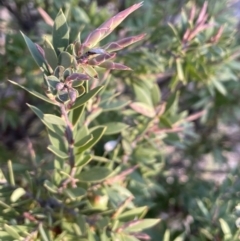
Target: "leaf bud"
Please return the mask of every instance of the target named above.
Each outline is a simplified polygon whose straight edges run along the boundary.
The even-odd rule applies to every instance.
[[[103,209],[103,210],[107,208],[108,202],[109,199],[107,195],[95,195],[91,196],[89,200],[90,200],[91,205],[95,208]]]
[[[74,89],[70,89],[69,92],[69,97],[71,102],[74,103],[77,97],[77,91]]]
[[[64,83],[60,82],[58,84],[57,82],[56,88],[58,91],[62,90],[64,87]]]

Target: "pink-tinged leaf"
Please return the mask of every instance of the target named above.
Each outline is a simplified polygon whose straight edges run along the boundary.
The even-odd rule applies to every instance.
[[[80,42],[76,42],[74,46],[74,51],[76,56],[79,57],[81,56],[81,48],[82,50],[81,43]]]
[[[109,70],[115,70],[113,69],[118,70],[132,70],[132,69],[124,65],[117,63],[109,61],[105,61],[107,62],[103,62],[103,63],[97,66],[104,68],[105,68]]]
[[[160,219],[143,219],[139,220],[136,220],[130,221],[126,223],[125,223],[120,227],[117,230],[117,232],[121,232],[123,229],[126,233],[126,231],[130,233],[138,233],[143,230],[146,229],[151,228],[149,227],[155,226],[158,222],[159,224]]]
[[[204,22],[205,24],[208,18],[208,14],[204,15],[201,21],[202,22],[196,23],[195,28],[196,28],[204,24]]]
[[[147,34],[140,34],[140,35],[128,37],[115,42],[112,42],[102,47],[103,48],[108,52],[110,52],[117,51],[126,47],[138,41],[142,40],[145,36]]]
[[[202,22],[203,22],[204,17],[205,18],[207,10],[208,3],[209,2],[205,1],[201,10],[199,14],[199,16],[196,23],[197,25]]]
[[[218,30],[217,34],[211,38],[211,41],[215,43],[217,43],[222,35],[224,28],[224,26],[221,26]]]
[[[73,89],[70,89],[68,93],[69,94],[69,98],[72,103],[74,103],[78,95],[78,94],[77,90]]]
[[[191,22],[193,22],[195,17],[196,10],[196,6],[194,4],[191,9],[189,20]]]
[[[86,46],[84,47],[89,49],[93,47],[104,38],[108,35],[109,29],[110,28],[105,28],[101,27],[100,29],[100,27],[96,29],[89,34],[87,38],[83,44],[84,46]]]
[[[88,53],[91,54],[106,54],[107,53],[104,49],[100,48],[96,48],[89,50]]]
[[[42,56],[45,60],[45,53],[43,48],[39,45],[35,43],[35,45],[39,52]]]
[[[83,44],[86,48],[91,48],[93,47],[104,38],[110,34],[127,16],[142,6],[143,2],[135,4],[134,5],[130,7],[125,10],[120,12],[116,15],[111,18],[105,22],[100,26],[89,34]]]
[[[212,24],[204,24],[206,25],[202,25],[198,27],[191,32],[188,37],[188,41],[190,41],[192,39],[199,33],[206,29],[215,26]]]
[[[138,233],[130,233],[130,235],[142,240],[151,240],[151,238],[148,234],[140,232],[136,232]]]
[[[56,88],[58,91],[63,90],[64,86],[64,83],[60,82],[56,84]]]
[[[108,60],[113,59],[116,55],[116,53],[109,53],[111,54],[106,53],[108,54],[104,54],[98,55],[99,56],[93,58],[88,61],[88,64],[91,65],[99,65]]]
[[[40,53],[43,58],[46,65],[45,67],[46,67],[49,73],[52,73],[53,71],[51,67],[48,63],[46,59],[45,52],[43,48],[39,45],[35,43],[35,45],[39,53]]]
[[[191,32],[189,28],[188,28],[184,34],[183,39],[184,44],[186,42],[187,42],[189,36]]]
[[[86,64],[82,65],[81,66],[84,72],[85,73],[91,77],[92,78],[98,78],[98,74],[96,70],[91,66]]]
[[[139,113],[147,117],[153,118],[156,114],[155,110],[147,105],[143,103],[139,102],[134,102],[129,105],[132,109],[138,113]]]
[[[76,73],[74,73],[70,75],[66,78],[66,80],[64,81],[68,82],[74,80],[79,80],[84,81],[85,80],[89,80],[90,78],[88,75]]]

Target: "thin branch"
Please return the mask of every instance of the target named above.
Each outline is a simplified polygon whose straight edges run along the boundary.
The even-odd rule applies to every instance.
[[[43,8],[39,7],[37,9],[39,13],[47,25],[48,24],[49,26],[53,26],[54,25],[54,21],[53,20]]]

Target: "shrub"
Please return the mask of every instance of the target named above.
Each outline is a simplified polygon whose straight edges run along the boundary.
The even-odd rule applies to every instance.
[[[31,41],[26,35],[22,35],[31,54],[43,73],[45,95],[38,90],[27,88],[17,82],[9,81],[24,89],[36,97],[52,105],[52,114],[43,113],[38,107],[28,104],[29,108],[35,113],[46,127],[50,143],[48,150],[53,153],[54,159],[49,157],[39,160],[33,150],[31,163],[25,164],[8,162],[8,171],[1,186],[1,222],[4,228],[1,232],[1,237],[5,240],[15,239],[20,240],[93,240],[114,240],[121,239],[130,240],[149,239],[149,236],[142,231],[158,223],[160,219],[142,219],[146,213],[147,207],[135,207],[132,201],[133,195],[126,186],[128,175],[138,167],[126,165],[127,159],[121,163],[117,157],[111,157],[110,153],[120,151],[121,142],[119,138],[108,142],[100,146],[100,150],[95,150],[94,146],[103,135],[120,137],[120,133],[128,128],[127,124],[122,123],[121,117],[116,116],[112,121],[106,120],[100,125],[95,121],[102,112],[120,110],[130,102],[118,100],[116,93],[112,93],[107,90],[109,79],[109,71],[113,69],[130,71],[130,68],[122,64],[113,62],[116,52],[142,39],[144,34],[125,38],[96,48],[96,44],[108,35],[131,13],[143,5],[139,3],[119,13],[104,23],[88,35],[83,43],[80,42],[79,33],[73,43],[69,42],[69,30],[64,13],[60,10],[54,22],[53,30],[52,43],[46,38],[42,48]],[[105,152],[104,156],[97,156],[98,152]],[[105,69],[97,71],[98,67]]]
[[[55,16],[60,6],[68,19],[68,25],[60,11],[57,16],[54,28],[60,38],[48,35],[51,28],[39,21],[33,32],[28,32],[35,44],[24,34],[9,34],[7,53],[1,59],[11,59],[7,67],[0,66],[4,77],[7,70],[16,81],[9,83],[20,86],[1,99],[4,113],[0,120],[3,134],[0,138],[10,151],[3,148],[0,197],[2,201],[0,236],[7,240],[23,238],[30,239],[84,240],[165,240],[238,240],[239,207],[234,210],[239,201],[239,169],[235,159],[232,164],[231,155],[236,154],[238,149],[239,97],[239,42],[236,30],[237,22],[232,10],[226,7],[227,0],[209,1],[179,1],[179,5],[174,1],[145,1],[144,5],[105,38],[101,38],[111,30],[93,30],[110,16],[110,10],[123,9],[136,1],[122,1],[120,5],[113,1],[104,6],[98,6],[96,1],[85,0],[78,4],[73,0],[66,2],[53,1],[52,7],[46,8],[51,16]],[[37,72],[33,60],[30,64],[24,53],[26,43],[43,72]],[[160,223],[150,230],[136,231],[138,220],[147,228],[160,219]],[[42,41],[36,35],[40,28],[48,36]],[[15,61],[22,71],[20,75],[14,76]],[[50,1],[37,1],[34,5],[42,7]],[[11,88],[3,80],[2,93]],[[118,54],[118,65],[112,62],[119,47]],[[125,44],[141,41],[125,49]],[[20,92],[20,88],[27,89],[31,94]],[[79,30],[84,28],[80,37],[86,41],[80,42]],[[12,145],[18,148],[17,153],[12,151]],[[152,220],[147,224],[142,217]],[[24,13],[24,2],[20,12]],[[109,70],[114,67],[125,69]],[[37,115],[44,125],[39,124]],[[136,36],[129,38],[129,32]],[[69,38],[60,37],[65,33]],[[101,40],[101,48],[96,42]],[[5,162],[10,156],[12,161]],[[32,104],[26,107],[25,102]]]

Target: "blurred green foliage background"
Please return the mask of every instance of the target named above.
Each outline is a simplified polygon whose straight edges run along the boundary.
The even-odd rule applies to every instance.
[[[133,99],[143,105],[146,111],[134,120],[135,127],[141,129],[150,120],[145,118],[154,109],[163,113],[160,117],[160,125],[148,133],[149,139],[146,139],[130,153],[132,163],[141,165],[144,179],[130,185],[137,204],[149,206],[148,217],[161,218],[162,222],[150,232],[155,241],[186,240],[240,240],[237,219],[240,214],[238,209],[240,182],[239,175],[240,143],[240,87],[238,5],[232,1],[222,0],[197,1],[185,0],[146,0],[142,8],[133,14],[104,41],[114,40],[120,36],[135,35],[145,32],[147,37],[140,43],[120,52],[120,60],[133,69],[133,72],[112,72],[114,81],[110,84],[109,93],[121,89],[121,100]],[[47,139],[43,126],[25,103],[33,104],[48,112],[49,106],[31,97],[28,93],[13,86],[6,80],[10,79],[25,85],[29,88],[42,88],[42,76],[27,50],[19,30],[41,45],[45,35],[50,36],[52,21],[61,7],[70,23],[72,37],[77,30],[82,30],[83,39],[89,31],[94,29],[111,16],[135,3],[135,0],[81,0],[36,0],[32,1],[18,0],[0,0],[0,154],[0,164],[4,166],[8,159],[18,162],[26,163],[31,153],[31,143],[39,158],[44,158],[48,155],[46,151]],[[130,114],[131,110],[125,110],[121,113],[111,112],[96,118],[96,123],[103,123],[107,120],[123,119]],[[130,147],[126,144],[135,142],[136,137],[133,130],[122,134],[125,141],[125,152]],[[150,138],[155,131],[159,132],[158,138]],[[157,85],[160,93],[153,93]],[[105,137],[99,145],[109,140]]]

